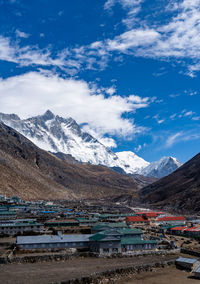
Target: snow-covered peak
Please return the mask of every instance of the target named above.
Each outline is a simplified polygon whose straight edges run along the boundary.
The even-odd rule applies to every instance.
[[[150,163],[148,166],[140,171],[140,174],[146,176],[150,177],[154,177],[161,178],[168,175],[174,171],[179,167],[182,165],[180,161],[173,157],[163,157],[158,161]]]
[[[42,115],[38,117],[40,117],[44,119],[45,121],[49,120],[54,119],[55,115],[49,110],[48,110]]]
[[[42,115],[37,116],[22,120],[20,118],[17,120],[10,115],[6,115],[2,114],[0,117],[1,121],[15,129],[29,139],[39,147],[45,150],[53,152],[60,152],[71,155],[73,157],[78,161],[88,163],[105,165],[109,167],[119,166],[118,156],[115,154],[101,143],[95,138],[89,134],[83,131],[73,118],[64,118],[54,114],[48,110]]]
[[[121,152],[117,152],[116,155],[117,155],[119,159],[121,164],[123,164],[123,167],[124,171],[130,174],[134,174],[139,172],[138,171],[148,166],[149,164],[149,162],[145,161],[145,160],[138,156],[133,152],[129,151],[123,151]]]

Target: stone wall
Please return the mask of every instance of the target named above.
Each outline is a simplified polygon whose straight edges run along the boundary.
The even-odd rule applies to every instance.
[[[19,263],[31,263],[40,262],[59,261],[63,261],[74,258],[81,257],[92,257],[113,258],[123,258],[127,257],[128,258],[133,257],[154,255],[172,255],[176,253],[177,252],[169,251],[160,251],[158,252],[153,251],[149,252],[141,252],[137,254],[131,254],[133,255],[127,254],[128,255],[122,254],[114,254],[109,256],[103,255],[99,255],[98,253],[84,252],[69,253],[65,254],[64,253],[56,254],[33,255],[21,256],[15,256],[15,254],[9,253],[9,257],[0,257],[0,264]]]
[[[11,258],[5,257],[0,257],[0,264],[19,263],[31,263],[42,262],[59,261],[63,261],[77,257],[90,257],[93,255],[90,253],[80,253],[76,254],[58,254],[40,255],[36,255],[30,256],[32,255],[17,257],[18,256],[9,257]]]
[[[110,283],[114,283],[114,281],[119,280],[124,277],[135,274],[143,272],[151,271],[156,268],[163,268],[167,266],[173,265],[175,264],[175,260],[172,260],[168,261],[162,261],[147,265],[142,265],[130,267],[123,268],[119,268],[114,270],[108,270],[101,273],[94,273],[91,275],[87,277],[78,278],[65,281],[57,282],[53,282],[49,284],[97,284]]]

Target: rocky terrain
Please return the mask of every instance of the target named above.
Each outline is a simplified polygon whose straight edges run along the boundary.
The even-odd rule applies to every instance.
[[[152,184],[142,189],[140,193],[140,199],[142,203],[150,204],[154,207],[161,208],[168,208],[172,209],[176,211],[182,211],[199,212],[200,208],[200,153],[194,157],[174,172],[168,176],[163,178]]]
[[[50,153],[39,148],[22,135],[13,129],[1,123],[0,124],[0,194],[5,194],[9,196],[17,195],[24,199],[79,199],[92,198],[97,199],[103,197],[115,197],[127,193],[133,196],[137,196],[138,189],[142,188],[142,183],[130,177],[118,173],[105,167],[86,164],[72,163],[64,161]]]

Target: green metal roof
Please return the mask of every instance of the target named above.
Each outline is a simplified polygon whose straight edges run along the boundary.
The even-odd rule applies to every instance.
[[[17,212],[11,211],[0,211],[0,215],[15,215],[16,213]]]
[[[122,238],[121,240],[121,244],[123,245],[127,245],[131,244],[129,245],[144,244],[157,244],[157,241],[155,240],[145,240],[134,238]]]
[[[120,240],[116,238],[105,234],[99,233],[97,234],[96,234],[90,237],[89,239],[95,241],[120,241]]]
[[[143,231],[141,229],[131,228],[121,228],[117,230],[122,234],[143,234]]]
[[[77,218],[78,222],[86,222],[84,223],[96,222],[99,220],[94,218],[89,219],[81,218]]]
[[[105,230],[107,227],[107,229],[112,228],[126,228],[128,227],[126,223],[121,222],[119,223],[99,223],[92,227],[92,230],[100,231],[101,229],[102,231]]]
[[[108,223],[109,227],[114,228],[121,228],[128,227],[126,223],[122,222],[117,222],[119,223]]]
[[[141,229],[121,228],[112,228],[101,232],[102,234],[111,235],[120,235],[122,236],[126,234],[135,235],[143,234],[142,230]]]
[[[108,235],[102,234],[96,234],[89,238],[90,240],[99,241],[106,237]]]

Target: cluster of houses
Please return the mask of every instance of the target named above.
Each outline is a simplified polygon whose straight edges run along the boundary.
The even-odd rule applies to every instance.
[[[183,269],[190,272],[191,273],[193,273],[194,277],[198,279],[200,279],[200,263],[199,259],[193,258],[188,258],[180,257],[176,260],[176,264],[177,268]]]
[[[186,226],[176,226],[174,227],[173,227],[169,229],[168,230],[169,233],[173,235],[179,235],[192,238],[199,239],[200,239],[200,227],[196,227],[194,226],[190,227]]]
[[[42,224],[37,222],[36,219],[16,219],[14,220],[5,220],[0,222],[0,236],[2,235],[6,235],[10,236],[27,233],[39,233],[43,232],[44,229],[44,225]]]
[[[127,222],[131,225],[143,226],[146,225],[154,226],[157,225],[157,226],[162,225],[172,225],[170,224],[176,225],[180,225],[185,224],[186,220],[185,217],[181,216],[165,216],[164,212],[140,212],[136,213],[137,216],[130,217],[132,216],[127,217]]]
[[[28,251],[48,250],[52,251],[66,249],[86,250],[101,255],[107,254],[128,253],[150,250],[157,250],[160,248],[159,243],[159,238],[155,238],[150,235],[146,234],[146,229],[158,229],[163,233],[179,234],[187,231],[190,235],[200,233],[200,227],[186,227],[187,220],[182,216],[172,216],[160,211],[156,211],[126,210],[126,212],[114,211],[113,208],[106,208],[102,213],[102,208],[95,207],[91,209],[81,204],[81,211],[79,206],[67,206],[60,204],[54,204],[51,202],[39,201],[37,202],[23,201],[16,196],[8,199],[4,196],[0,196],[0,236],[16,236],[16,246],[19,250]]]

